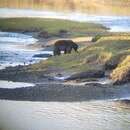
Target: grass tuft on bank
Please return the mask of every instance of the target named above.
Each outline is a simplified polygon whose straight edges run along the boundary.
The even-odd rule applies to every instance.
[[[116,69],[115,68],[111,74],[111,77],[115,83],[119,84],[122,83],[130,81],[130,55],[126,56],[122,62],[118,65]]]

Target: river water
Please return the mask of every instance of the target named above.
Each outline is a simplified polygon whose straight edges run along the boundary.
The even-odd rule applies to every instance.
[[[0,130],[130,130],[130,102],[128,97],[127,102],[123,98],[123,101],[117,101],[113,100],[113,101],[108,100],[106,101],[97,101],[68,103],[60,102],[34,102],[16,101],[12,101],[0,100]],[[0,17],[20,17],[24,16],[27,17],[34,17],[57,18],[66,19],[84,22],[88,21],[92,22],[101,23],[110,28],[110,31],[119,32],[130,32],[130,17],[122,16],[102,16],[83,14],[78,12],[74,13],[67,13],[51,11],[44,10],[40,11],[29,9],[16,9],[0,8]],[[30,49],[26,48],[27,43],[28,44],[36,43],[37,39],[34,39],[32,36],[20,34],[18,33],[0,32],[0,67],[1,69],[7,66],[13,65],[24,64],[24,62],[28,63],[32,62],[37,62],[41,59],[34,59],[32,55],[39,54],[43,51],[38,48],[34,49]],[[34,86],[32,84],[16,83],[4,81],[0,81],[0,87],[3,88],[7,86],[7,88],[14,88]]]
[[[129,130],[130,128],[130,104],[121,102],[103,101],[80,102],[76,103],[48,102],[30,102],[4,101],[0,101],[0,126],[1,130]]]
[[[33,57],[34,55],[39,54],[46,54],[51,53],[52,55],[52,52],[45,51],[44,52],[42,48],[34,47],[36,48],[31,48],[27,47],[27,46],[35,43],[36,45],[38,40],[29,35],[22,34],[18,33],[8,32],[0,32],[0,69],[2,69],[9,66],[14,66],[19,65],[30,64],[38,62],[42,59],[40,58]]]

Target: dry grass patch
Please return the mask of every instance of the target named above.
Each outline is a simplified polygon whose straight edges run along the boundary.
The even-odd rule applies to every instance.
[[[129,56],[125,56],[127,57],[118,65],[116,69],[115,68],[111,74],[111,77],[114,82],[118,84],[130,81],[130,54]]]

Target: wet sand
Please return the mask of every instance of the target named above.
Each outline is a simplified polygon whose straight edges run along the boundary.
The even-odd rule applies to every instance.
[[[100,84],[92,83],[88,85],[76,85],[78,86],[73,85],[69,85],[61,83],[48,82],[44,83],[40,83],[33,87],[20,88],[12,89],[6,89],[0,88],[0,99],[14,100],[25,101],[61,101],[68,102],[81,101],[98,100],[113,99],[117,98],[116,99],[125,97],[129,96],[130,90],[130,84],[128,84],[121,86],[102,85]]]

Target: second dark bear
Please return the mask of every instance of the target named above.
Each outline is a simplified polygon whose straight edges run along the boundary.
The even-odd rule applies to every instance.
[[[59,40],[57,41],[56,41],[54,45],[54,49],[53,52],[55,56],[58,55],[62,54],[61,53],[61,51],[64,51],[64,54],[71,53],[71,52],[73,48],[77,53],[78,51],[77,52],[78,48],[78,45],[71,40]]]

